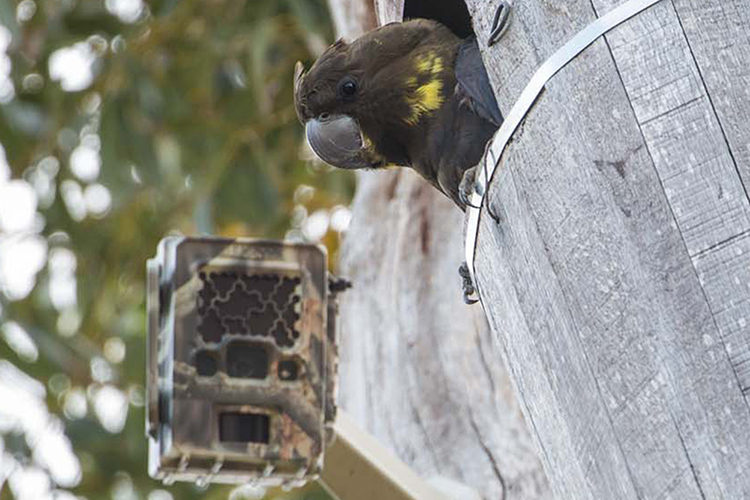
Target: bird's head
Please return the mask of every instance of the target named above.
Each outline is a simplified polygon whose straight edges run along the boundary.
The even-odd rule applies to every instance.
[[[360,99],[360,81],[366,72],[361,61],[353,60],[351,46],[340,39],[326,50],[313,65],[309,71],[305,71],[300,61],[295,67],[295,106],[299,120],[304,124],[312,119],[317,119],[326,114],[354,114],[356,110],[356,104]]]
[[[361,153],[365,143],[357,118],[358,104],[362,101],[360,82],[365,72],[352,58],[350,48],[343,40],[339,40],[328,49],[314,64],[309,71],[305,72],[302,63],[298,62],[295,67],[294,102],[298,117],[305,126],[308,142],[317,155],[326,162],[339,168],[365,168],[370,166]]]
[[[373,151],[372,143],[362,130],[407,128],[416,125],[422,115],[437,108],[442,102],[441,93],[443,86],[439,79],[444,69],[444,57],[439,56],[436,49],[425,50],[419,46],[437,30],[449,30],[431,21],[420,20],[403,23],[394,23],[369,32],[351,43],[339,40],[327,49],[306,73],[300,62],[295,67],[294,99],[297,115],[306,128],[307,141],[318,156],[331,165],[346,169],[374,167],[373,162],[384,162]]]

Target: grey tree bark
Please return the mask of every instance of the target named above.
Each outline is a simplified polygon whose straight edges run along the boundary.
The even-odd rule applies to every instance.
[[[340,273],[354,281],[354,288],[343,295],[341,326],[342,335],[339,401],[355,420],[425,477],[439,475],[467,483],[489,499],[536,500],[551,498],[544,474],[527,430],[500,353],[479,306],[467,307],[463,302],[457,269],[462,260],[462,214],[450,201],[406,168],[360,174],[353,206],[353,220],[341,247]],[[359,8],[366,4],[372,13],[373,4],[364,0],[328,0],[340,35],[351,39],[369,27],[376,17]],[[375,1],[380,23],[400,18],[404,3]],[[355,17],[344,13],[357,12]]]
[[[559,499],[750,499],[750,326],[750,77],[750,1],[664,0],[595,43],[551,80],[505,152],[488,194],[491,207],[500,217],[500,225],[485,215],[481,218],[476,263],[477,280],[492,330],[503,346],[524,412],[539,448],[552,488]],[[620,2],[613,0],[516,0],[513,23],[501,43],[489,49],[484,45],[492,14],[486,0],[467,0],[501,109],[510,109],[537,67],[575,33]]]

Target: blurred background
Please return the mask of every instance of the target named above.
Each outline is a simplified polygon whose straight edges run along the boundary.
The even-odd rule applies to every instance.
[[[354,178],[313,161],[295,116],[292,99],[292,72],[296,59],[309,65],[332,40],[333,33],[325,0],[28,0],[0,0],[0,499],[87,499],[143,500],[254,498],[248,488],[214,487],[204,490],[192,485],[165,486],[147,477],[144,425],[145,329],[145,264],[163,235],[209,233],[230,236],[259,236],[325,243],[334,265],[340,236],[349,224]],[[327,498],[314,484],[302,492],[271,492],[267,498],[319,500]]]

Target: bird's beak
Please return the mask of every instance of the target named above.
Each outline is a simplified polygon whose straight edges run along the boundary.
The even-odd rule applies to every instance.
[[[372,167],[371,163],[367,161],[361,131],[356,121],[347,115],[332,115],[323,119],[317,118],[309,120],[306,125],[306,135],[311,148],[320,159],[333,166],[345,169],[356,169]]]

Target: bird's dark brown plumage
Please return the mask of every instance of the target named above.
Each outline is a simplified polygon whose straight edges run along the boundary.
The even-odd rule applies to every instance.
[[[323,159],[343,168],[379,168],[391,165],[410,166],[463,209],[464,205],[459,196],[459,186],[465,171],[479,162],[486,144],[500,124],[502,119],[475,40],[461,40],[438,22],[427,20],[416,20],[403,23],[393,23],[367,33],[351,43],[337,41],[316,61],[307,73],[295,75],[295,104],[299,120],[307,126],[313,149],[329,157]]]

